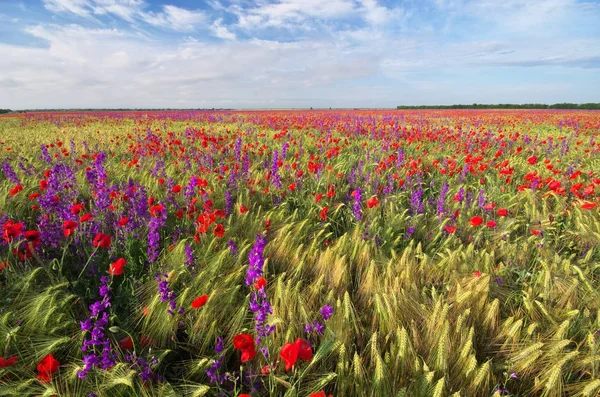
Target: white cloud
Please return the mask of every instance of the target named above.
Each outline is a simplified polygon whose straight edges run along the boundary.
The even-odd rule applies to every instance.
[[[232,7],[231,11],[235,13],[238,17],[240,27],[246,29],[253,29],[272,26],[285,28],[301,26],[304,29],[309,28],[309,25],[300,26],[308,19],[338,19],[346,17],[356,11],[354,3],[349,0],[330,0],[326,1],[318,0],[281,0],[283,1],[272,3],[258,3],[258,7],[248,8],[244,8],[237,6]]]
[[[152,25],[163,27],[179,31],[184,31],[193,30],[196,25],[206,22],[206,15],[200,11],[193,11],[171,5],[165,5],[162,12],[157,13],[153,12],[142,13],[140,16],[144,21]]]
[[[229,31],[227,27],[223,25],[223,20],[221,19],[217,19],[211,26],[211,31],[213,36],[226,40],[235,40],[236,36],[233,32]]]
[[[91,17],[92,14],[97,15],[112,15],[134,24],[138,19],[153,26],[180,31],[189,31],[194,29],[196,25],[202,24],[206,22],[206,16],[202,11],[185,9],[169,4],[163,5],[162,11],[158,12],[144,10],[148,7],[144,0],[44,0],[44,4],[47,9],[53,12],[60,13],[71,13],[83,17]]]
[[[75,14],[81,16],[86,16],[90,14],[90,2],[87,0],[44,0],[44,6],[49,10],[55,12],[67,12]]]

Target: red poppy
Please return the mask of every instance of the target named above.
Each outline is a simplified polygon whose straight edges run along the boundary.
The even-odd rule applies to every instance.
[[[129,220],[129,218],[127,217],[122,217],[120,220],[119,218],[118,225],[122,227],[123,226],[127,225]]]
[[[310,346],[309,342],[298,337],[293,344],[288,342],[283,346],[279,356],[286,362],[285,368],[287,372],[289,370],[296,364],[297,359],[299,358],[305,361],[310,361],[312,358],[312,349]]]
[[[150,207],[150,212],[151,216],[156,217],[160,215],[165,208],[163,205],[159,204],[160,205],[155,205]]]
[[[318,203],[322,200],[323,196],[324,195],[320,193],[316,195],[315,199],[316,203]]]
[[[267,285],[267,280],[263,277],[259,277],[254,284],[254,288],[258,290],[262,289],[263,288]]]
[[[271,224],[270,218],[269,220],[268,218],[265,222],[265,228],[268,229],[270,228]]]
[[[175,185],[171,190],[171,192],[175,193],[179,193],[181,190],[181,185]]]
[[[119,341],[119,346],[121,350],[130,350],[134,349],[134,344],[132,338],[128,336]]]
[[[588,201],[581,203],[581,208],[584,209],[592,209],[596,207],[596,204],[592,202],[586,202]]]
[[[8,262],[6,261],[2,262],[0,262],[0,270],[1,272],[4,268],[8,268]]]
[[[74,232],[78,225],[78,222],[70,220],[65,220],[63,223],[63,232],[65,237],[67,237],[71,236]]]
[[[248,207],[247,207],[242,204],[241,206],[240,204],[239,210],[240,214],[244,214],[244,213],[248,212]]]
[[[203,295],[196,298],[192,301],[191,307],[196,309],[201,307],[205,305],[208,300],[208,295]]]
[[[108,234],[98,233],[95,237],[93,241],[93,246],[98,248],[102,248],[106,249],[110,247],[111,243],[111,238]]]
[[[40,193],[38,192],[34,192],[29,195],[29,200],[32,201],[36,199],[36,198],[40,196]]]
[[[92,219],[94,217],[89,213],[87,213],[83,215],[79,218],[79,222],[81,223],[84,223]]]
[[[164,178],[159,178],[158,181],[159,184],[162,185],[164,184]]]
[[[532,229],[531,232],[533,235],[537,236],[541,236],[542,232],[541,231],[536,229]]]
[[[71,206],[70,210],[72,214],[76,215],[80,213],[84,208],[84,205],[82,204],[76,204],[72,206]]]
[[[475,216],[471,218],[470,221],[471,226],[475,227],[480,225],[483,221],[483,218],[482,218],[478,216]]]
[[[486,225],[489,228],[493,228],[497,226],[497,223],[493,220],[491,220],[487,222]]]
[[[9,192],[9,194],[12,196],[14,196],[23,190],[23,186],[20,184],[16,184]]]
[[[296,187],[296,183],[294,182],[292,182],[288,187],[289,190],[291,191],[295,191]]]
[[[109,273],[111,276],[115,276],[122,275],[124,270],[123,269],[127,262],[124,258],[119,258],[116,262],[112,263],[109,268]]]
[[[214,235],[220,238],[221,238],[224,236],[225,230],[222,224],[218,224],[215,228],[213,232]]]
[[[537,162],[537,158],[534,154],[533,156],[529,157],[527,160],[528,163],[532,165],[536,164]]]
[[[372,197],[366,201],[368,208],[372,208],[378,205],[379,201],[377,198],[378,197]]]
[[[48,187],[48,181],[46,180],[40,180],[39,184],[40,190],[46,190]]]
[[[450,233],[448,234],[453,234],[456,230],[457,229],[456,226],[445,226],[444,228],[446,232]]]
[[[37,367],[38,375],[38,379],[44,382],[50,382],[54,373],[58,371],[60,364],[60,362],[55,359],[52,354],[48,354],[38,363]]]
[[[17,356],[13,356],[6,359],[4,357],[0,357],[0,369],[10,367],[14,365],[17,361],[18,360]]]
[[[328,212],[328,208],[326,205],[320,212],[320,216],[321,220],[325,221],[327,218]]]
[[[247,394],[243,393],[245,394],[241,394],[237,397],[252,397],[251,395]]]
[[[473,272],[473,276],[479,278],[481,277],[481,271],[477,270],[478,271]]]
[[[6,242],[9,243],[15,238],[20,236],[24,227],[24,224],[20,222],[15,223],[14,221],[8,220],[3,226],[3,237]]]
[[[35,247],[39,246],[41,242],[40,243],[40,238],[41,234],[39,231],[35,230],[28,230],[23,233],[23,235],[26,240],[30,243]]]
[[[248,334],[239,334],[234,337],[233,343],[234,348],[241,351],[241,361],[244,362],[248,361],[252,359],[256,356],[255,343],[252,335]]]
[[[506,208],[500,208],[502,209],[498,209],[496,213],[497,213],[498,216],[505,217],[508,215],[508,212]]]
[[[317,393],[312,393],[308,396],[311,397],[332,397],[332,395],[326,395],[325,391],[322,390]]]

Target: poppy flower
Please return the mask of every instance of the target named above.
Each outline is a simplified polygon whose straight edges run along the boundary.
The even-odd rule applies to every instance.
[[[531,232],[532,234],[536,236],[540,236],[542,235],[542,231],[536,229],[532,229]]]
[[[74,232],[78,225],[78,222],[70,220],[65,220],[63,223],[63,232],[65,237],[67,237],[71,236]]]
[[[72,214],[77,215],[84,209],[84,205],[82,204],[76,204],[72,206],[71,205],[70,211]]]
[[[241,206],[240,204],[239,210],[240,214],[244,214],[244,213],[248,212],[248,207],[247,207],[242,204]]]
[[[127,262],[124,258],[119,258],[116,262],[112,263],[109,268],[109,273],[111,276],[115,276],[122,275],[123,273],[123,269]]]
[[[215,228],[213,232],[214,235],[220,238],[221,238],[224,236],[225,230],[222,224],[218,224]]]
[[[119,341],[119,346],[121,350],[130,350],[134,349],[134,344],[132,338],[128,336],[124,338]]]
[[[54,373],[55,373],[59,370],[60,362],[54,358],[52,354],[48,354],[38,363],[37,367],[38,375],[38,379],[44,382],[50,382]]]
[[[191,307],[196,309],[201,307],[205,305],[208,300],[208,295],[203,295],[196,298],[192,301]]]
[[[243,393],[245,394],[241,394],[237,397],[252,397],[251,395],[247,394]]]
[[[295,191],[296,189],[296,184],[297,183],[293,182],[288,186],[288,189],[291,191]]]
[[[505,217],[508,215],[508,212],[506,208],[500,208],[502,209],[498,209],[496,212],[498,216]]]
[[[581,206],[582,209],[592,209],[596,207],[596,204],[592,202],[586,202],[588,201],[584,202],[583,202]]]
[[[325,392],[325,391],[322,390],[317,393],[312,393],[308,396],[311,397],[332,397],[332,395],[327,396]]]
[[[481,271],[477,270],[478,271],[473,272],[473,276],[479,278],[480,278],[482,274],[481,275]]]
[[[281,351],[280,356],[285,363],[285,367],[286,371],[290,370],[296,363],[297,359],[299,358],[305,361],[310,361],[312,358],[312,349],[308,341],[304,340],[298,337],[293,344],[288,342],[283,346]]]
[[[493,220],[491,220],[487,222],[486,225],[489,228],[493,228],[497,226],[497,223]]]
[[[456,226],[452,226],[446,225],[448,226],[444,226],[444,229],[447,233],[452,234],[456,231],[457,227]]]
[[[478,216],[475,216],[471,218],[470,221],[471,226],[475,227],[481,225],[484,219]]]
[[[326,205],[320,212],[320,216],[321,220],[325,221],[327,218],[328,211],[328,207]]]
[[[372,197],[366,201],[368,208],[372,208],[378,205],[379,201],[377,198],[378,197]]]
[[[534,155],[530,157],[527,160],[527,162],[531,165],[533,165],[537,163],[537,156]]]
[[[252,359],[256,356],[255,343],[252,335],[248,334],[239,334],[234,337],[233,343],[234,348],[241,351],[241,361],[244,362],[248,361]]]
[[[6,242],[9,243],[15,238],[19,237],[23,231],[24,225],[21,221],[16,223],[12,220],[8,220],[3,226],[3,237]]]
[[[20,184],[18,184],[13,187],[13,188],[9,190],[9,194],[12,196],[14,196],[23,190],[23,186]]]
[[[39,184],[40,190],[46,190],[48,187],[48,181],[46,180],[40,180]]]
[[[124,226],[128,224],[129,218],[127,217],[121,217],[123,218],[119,219],[118,224],[120,227]]]
[[[40,238],[41,234],[39,231],[35,230],[28,230],[23,233],[23,235],[26,240],[30,243],[35,247],[39,246],[41,242],[40,243]]]
[[[316,195],[315,199],[316,203],[318,203],[322,200],[323,196],[324,195],[320,193]]]
[[[156,217],[160,215],[165,208],[164,206],[159,204],[160,205],[154,205],[150,207],[150,212],[151,216]]]
[[[269,219],[265,220],[265,228],[268,229],[269,229],[271,225],[271,221],[272,220]]]
[[[171,190],[172,193],[179,193],[181,190],[181,185],[175,185]]]
[[[254,284],[254,288],[258,290],[262,289],[263,288],[267,285],[267,280],[263,277],[259,277]]]
[[[17,356],[13,356],[6,359],[4,357],[0,357],[0,369],[10,367],[14,365],[17,361],[18,360]]]
[[[98,233],[95,237],[93,241],[93,246],[97,248],[102,248],[106,249],[110,247],[111,243],[111,238],[108,234]]]
[[[0,270],[1,272],[4,268],[8,268],[8,262],[4,261],[5,262],[0,262]]]
[[[81,223],[84,223],[92,219],[94,217],[89,213],[87,213],[83,215],[79,218],[79,222]]]

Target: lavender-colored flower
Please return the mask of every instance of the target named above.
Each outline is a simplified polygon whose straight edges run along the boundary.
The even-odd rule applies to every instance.
[[[185,263],[186,267],[190,268],[190,269],[194,267],[194,258],[193,249],[190,244],[186,244],[185,247]]]
[[[235,240],[231,240],[233,239],[229,240],[228,244],[230,251],[231,255],[234,256],[237,254],[237,247],[234,241]]]
[[[362,210],[361,208],[362,196],[360,188],[356,189],[353,193],[354,197],[353,208],[353,214],[356,221],[361,221],[362,219]]]
[[[21,183],[18,177],[12,167],[8,162],[4,161],[2,164],[2,169],[4,174],[8,180],[15,184],[19,184]]]
[[[108,309],[111,305],[110,298],[110,288],[107,276],[102,276],[99,292],[102,299],[93,303],[90,307],[91,314],[89,318],[80,323],[81,330],[86,333],[91,332],[84,339],[82,347],[82,351],[86,352],[83,359],[84,367],[78,374],[79,379],[85,379],[88,373],[92,368],[97,367],[105,370],[111,368],[116,363],[116,354],[112,351],[110,339],[105,335],[105,329],[109,322],[109,316]]]
[[[225,374],[220,374],[219,371],[222,365],[224,359],[224,355],[220,353],[222,353],[224,349],[223,344],[223,338],[219,337],[217,341],[214,349],[215,353],[219,354],[219,357],[212,362],[208,370],[206,370],[206,374],[210,379],[212,383],[221,384],[225,381],[226,378]]]
[[[333,307],[327,304],[320,309],[319,312],[325,321],[328,321],[331,317],[333,315],[334,311]]]
[[[156,275],[156,279],[158,283],[158,291],[161,302],[169,302],[169,308],[167,311],[170,315],[174,315],[177,311],[178,314],[183,314],[185,308],[181,307],[177,310],[177,305],[176,298],[177,300],[177,295],[174,291],[170,289],[168,279],[168,274],[161,275],[160,273]]]

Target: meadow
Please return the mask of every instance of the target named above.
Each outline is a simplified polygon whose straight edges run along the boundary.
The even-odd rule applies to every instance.
[[[0,396],[289,396],[598,396],[600,390],[600,112],[548,110],[399,110],[395,111],[197,111],[30,113],[0,117]]]

